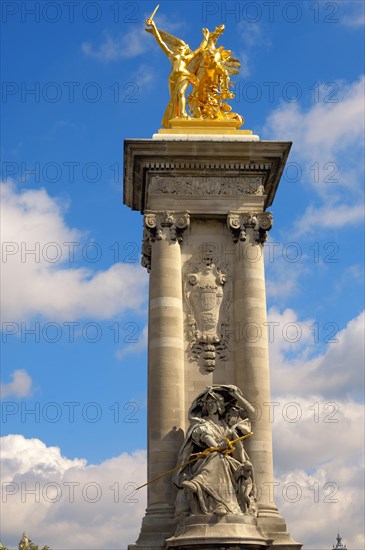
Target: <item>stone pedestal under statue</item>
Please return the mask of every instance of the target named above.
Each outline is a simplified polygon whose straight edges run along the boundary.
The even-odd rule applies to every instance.
[[[205,135],[173,135],[166,133],[149,140],[126,140],[124,154],[124,203],[144,216],[142,263],[150,272],[148,354],[148,482],[177,466],[179,453],[189,428],[188,412],[196,396],[208,386],[234,385],[259,414],[251,414],[250,423],[254,435],[245,441],[245,450],[253,466],[257,491],[257,512],[219,515],[193,513],[176,516],[176,501],[179,491],[170,474],[148,485],[148,505],[138,540],[128,548],[137,550],[188,549],[255,549],[274,548],[278,550],[300,549],[301,545],[291,538],[272,498],[273,476],[272,433],[268,407],[263,404],[270,401],[268,346],[263,246],[272,224],[272,214],[266,210],[272,203],[291,146],[289,142],[261,141],[255,136]]]

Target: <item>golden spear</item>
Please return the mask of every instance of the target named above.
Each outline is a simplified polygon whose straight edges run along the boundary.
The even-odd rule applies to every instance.
[[[160,479],[165,476],[186,466],[200,459],[204,458],[210,454],[214,452],[219,452],[226,455],[231,453],[235,450],[234,444],[247,438],[253,435],[253,431],[247,434],[233,440],[229,440],[226,438],[224,438],[230,448],[223,450],[219,447],[212,447],[208,448],[203,451],[196,453],[190,455],[196,457],[180,465],[165,472],[159,476],[155,478],[136,488],[135,491],[136,491]]]
[[[152,23],[152,21],[159,7],[159,3],[154,10],[151,16],[146,20],[146,23],[149,27]]]

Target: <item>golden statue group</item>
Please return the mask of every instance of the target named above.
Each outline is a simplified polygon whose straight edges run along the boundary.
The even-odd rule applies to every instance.
[[[232,107],[225,101],[233,98],[235,94],[229,89],[234,85],[230,80],[230,75],[239,74],[240,62],[232,56],[230,51],[221,46],[217,48],[217,42],[224,29],[224,25],[220,25],[212,32],[203,27],[203,39],[199,47],[194,51],[182,40],[156,27],[153,18],[159,6],[157,6],[150,18],[146,20],[147,27],[146,31],[153,34],[157,42],[171,61],[172,69],[169,79],[170,100],[161,123],[165,128],[169,128],[171,119],[232,120],[237,128],[243,124],[243,117],[236,113],[232,113]],[[191,93],[186,97],[187,89],[191,83],[192,89]],[[187,112],[186,103],[189,107],[190,116]]]

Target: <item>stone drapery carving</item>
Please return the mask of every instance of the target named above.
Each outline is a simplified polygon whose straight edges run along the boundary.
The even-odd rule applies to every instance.
[[[150,193],[203,196],[206,195],[223,195],[238,196],[243,194],[262,195],[264,194],[263,176],[226,176],[222,177],[216,176],[167,176],[153,175],[151,178]]]
[[[223,319],[227,312],[231,297],[231,281],[226,267],[221,265],[208,245],[198,249],[192,259],[187,263],[184,280],[184,294],[189,310],[187,318],[187,335],[190,342],[192,358],[198,362],[207,372],[214,371],[216,364],[216,354],[223,360],[227,353],[227,345],[224,334],[224,322],[228,323],[228,319]]]
[[[190,218],[188,212],[156,211],[145,211],[144,220],[144,228],[141,263],[143,267],[146,267],[149,272],[151,268],[151,257],[152,243],[157,240],[165,239],[171,242],[177,242],[181,243],[183,238],[183,231],[189,226]]]
[[[248,212],[236,212],[238,213],[231,212],[227,218],[227,225],[233,234],[233,240],[236,244],[239,241],[246,241],[247,237],[247,230],[252,231],[252,238],[255,242],[263,244],[267,239],[267,232],[272,228],[272,214],[269,212],[258,213]]]
[[[208,387],[195,398],[188,413],[189,425],[178,459],[178,465],[182,465],[173,478],[174,484],[179,488],[176,500],[176,516],[182,518],[188,515],[208,515],[223,516],[227,514],[257,516],[257,499],[253,465],[244,447],[243,440],[229,443],[251,433],[251,424],[249,416],[254,413],[254,407],[244,399],[240,389],[232,385],[214,385]],[[199,456],[196,461],[186,465],[194,456]]]

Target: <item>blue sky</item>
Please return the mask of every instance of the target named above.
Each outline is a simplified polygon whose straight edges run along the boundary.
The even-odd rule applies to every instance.
[[[148,275],[140,266],[142,216],[122,205],[123,139],[151,137],[158,130],[168,97],[169,61],[144,29],[144,21],[156,5],[152,2],[7,2],[2,3],[2,241],[2,427],[5,482],[3,542],[15,546],[23,530],[33,524],[32,540],[58,548],[124,548],[137,537],[144,508],[144,494],[128,503],[129,483],[144,480],[146,437],[146,340]],[[272,324],[271,362],[273,401],[279,403],[273,421],[279,506],[296,538],[312,549],[327,548],[339,528],[349,549],[360,550],[364,544],[359,498],[361,446],[357,436],[363,413],[362,325],[363,321],[363,163],[364,23],[363,2],[343,0],[339,2],[195,2],[162,1],[155,20],[158,26],[184,39],[193,48],[201,42],[201,28],[227,25],[221,43],[239,57],[242,65],[232,106],[245,117],[245,126],[264,139],[293,141],[292,151],[273,206],[274,224],[266,250],[266,265],[269,319]],[[65,481],[73,472],[79,484],[97,483],[103,492],[97,504],[90,495],[65,496]],[[58,502],[21,493],[38,481],[57,484],[64,490]],[[297,423],[288,421],[288,403],[298,403],[303,414]],[[292,481],[302,488],[301,498],[294,504],[285,489]],[[328,502],[329,483],[338,488],[337,502]],[[307,530],[315,521],[319,529],[315,534]],[[346,451],[337,449],[340,436]],[[338,422],[327,422],[331,411]]]

